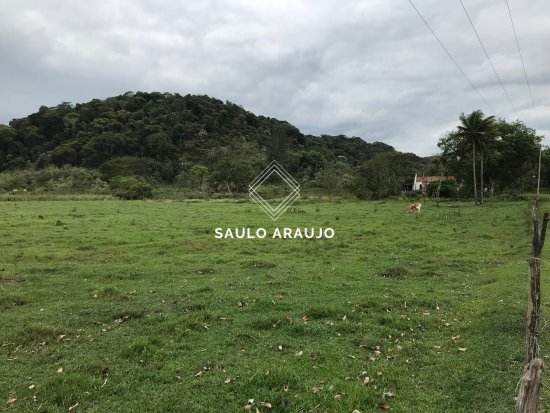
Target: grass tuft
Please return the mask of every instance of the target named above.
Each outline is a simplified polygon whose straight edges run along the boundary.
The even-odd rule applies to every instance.
[[[28,345],[45,342],[49,343],[57,341],[57,339],[60,335],[65,334],[60,328],[48,324],[32,323],[22,327],[15,333],[15,338],[17,342],[23,345]]]

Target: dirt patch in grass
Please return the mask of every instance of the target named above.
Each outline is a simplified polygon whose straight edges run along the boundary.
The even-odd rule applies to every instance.
[[[89,245],[81,245],[76,248],[76,249],[80,251],[89,251],[96,250],[96,247]]]
[[[135,310],[128,310],[115,313],[114,318],[115,322],[120,323],[122,323],[130,320],[143,318],[145,315],[145,310],[143,309],[139,309]]]
[[[203,287],[201,287],[194,290],[190,292],[191,295],[195,294],[206,293],[213,293],[214,291],[215,290],[211,287],[207,286]]]
[[[7,309],[11,307],[19,306],[23,306],[27,304],[27,302],[17,295],[10,294],[2,295],[4,294],[0,295],[0,309]]]
[[[237,333],[232,339],[232,343],[235,345],[240,345],[244,342],[249,342],[256,341],[259,339],[251,334],[243,333]]]
[[[23,280],[22,278],[14,277],[4,277],[0,276],[0,285],[5,285],[14,284],[20,282],[24,281]]]
[[[206,309],[206,305],[201,303],[196,303],[192,304],[185,306],[185,312],[188,313],[200,311],[202,311]]]
[[[391,278],[400,278],[405,276],[409,274],[409,272],[406,268],[400,267],[390,267],[378,273],[379,277],[380,276]]]

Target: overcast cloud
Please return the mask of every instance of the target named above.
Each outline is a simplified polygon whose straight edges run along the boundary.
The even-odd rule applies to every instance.
[[[436,153],[438,138],[455,126],[460,113],[480,108],[487,114],[493,114],[452,63],[407,0],[328,1],[324,0],[262,1],[258,0],[154,1],[149,0],[73,1],[66,0],[8,1],[0,2],[0,124],[37,111],[40,105],[55,105],[63,101],[78,103],[120,94],[132,90],[204,94],[234,102],[255,113],[287,120],[305,133],[359,136],[368,141],[384,141],[400,150],[425,155]],[[550,137],[550,2],[546,0],[509,0],[540,122],[539,128],[526,85],[507,10],[505,0],[463,0],[522,121]],[[458,0],[414,0],[415,4],[498,115],[514,121],[517,117],[492,71]]]

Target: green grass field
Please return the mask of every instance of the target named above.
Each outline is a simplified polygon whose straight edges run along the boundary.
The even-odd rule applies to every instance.
[[[460,209],[425,204],[421,216],[405,215],[407,201],[298,204],[300,212],[284,214],[275,225],[256,205],[246,202],[80,201],[0,202],[0,412],[162,412],[240,412],[247,406],[262,412],[376,412],[386,403],[392,412],[513,412],[515,390],[523,368],[527,283],[527,259],[531,252],[526,203],[493,203],[481,208],[462,203]],[[214,239],[214,227],[333,227],[336,235],[330,240],[258,240]],[[541,340],[542,354],[548,350],[548,328]],[[543,291],[550,279],[543,262]],[[543,312],[549,314],[548,296],[543,294]],[[548,396],[541,404],[550,410]]]

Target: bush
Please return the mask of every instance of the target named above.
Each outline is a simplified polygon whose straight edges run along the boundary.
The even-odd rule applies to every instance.
[[[522,194],[518,191],[510,190],[498,196],[496,199],[502,201],[528,201],[534,198],[534,196],[531,196],[526,194]]]
[[[456,181],[446,180],[441,181],[435,181],[428,184],[427,192],[428,196],[433,197],[437,197],[437,190],[440,182],[441,182],[441,186],[439,196],[442,198],[447,198],[452,199],[457,197],[457,189],[458,187]]]
[[[418,200],[423,198],[425,194],[424,193],[422,190],[413,190],[409,192],[407,192],[403,195],[408,199],[414,201]]]
[[[148,158],[144,158],[129,156],[124,156],[122,157],[112,158],[99,166],[99,172],[101,172],[103,178],[109,180],[117,176],[128,176],[153,177],[160,180],[171,181],[173,178],[174,173],[173,168],[170,162],[161,162]]]
[[[152,198],[152,186],[141,178],[130,176],[120,176],[112,179],[110,183],[113,193],[116,196],[123,199],[130,200],[145,199]]]
[[[37,170],[30,169],[7,171],[0,173],[0,192],[22,191],[66,193],[81,192],[86,192],[103,193],[108,185],[102,180],[97,172],[80,167],[65,166],[61,168],[52,166],[46,168]]]

